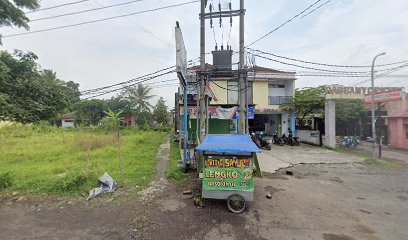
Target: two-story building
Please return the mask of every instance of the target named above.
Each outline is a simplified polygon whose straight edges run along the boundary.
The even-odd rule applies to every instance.
[[[250,131],[262,131],[268,135],[272,135],[275,131],[280,135],[287,132],[290,127],[294,133],[295,119],[294,113],[281,109],[280,105],[291,102],[293,98],[296,78],[294,72],[284,72],[257,66],[248,70],[248,80],[247,93],[248,103],[250,110],[248,121]],[[209,133],[214,134],[237,133],[239,92],[238,89],[238,81],[233,79],[220,77],[221,78],[213,78],[208,84],[207,93],[211,96],[208,109],[209,119]],[[189,114],[189,121],[188,125],[190,138],[196,137],[193,133],[197,131],[198,125],[197,120],[197,93],[195,85],[190,85],[188,104]],[[193,67],[189,69],[192,77],[198,67]],[[212,65],[207,65],[207,69],[211,69]],[[181,116],[184,111],[180,111]],[[192,82],[197,81],[193,79]]]
[[[285,72],[263,67],[255,66],[248,69],[246,74],[247,84],[242,93],[246,95],[248,110],[248,118],[247,122],[249,131],[262,131],[267,135],[271,135],[276,132],[280,135],[287,132],[290,127],[295,133],[295,113],[280,109],[281,105],[291,102],[294,96],[295,82],[295,72]],[[215,134],[238,133],[239,113],[239,91],[237,71],[232,69],[231,63],[232,49],[213,51],[213,65],[206,64],[205,76],[207,79],[207,87],[205,95],[209,97],[205,107],[208,120],[206,122],[209,134]],[[188,99],[187,103],[188,107],[188,138],[193,141],[198,138],[198,134],[199,124],[196,118],[200,118],[198,110],[200,108],[198,99],[200,99],[197,90],[197,76],[204,73],[199,71],[200,66],[196,66],[188,68]],[[179,97],[176,112],[179,112],[180,126],[183,126],[183,105],[182,97]]]
[[[248,121],[250,131],[262,131],[266,134],[272,135],[276,130],[279,134],[286,133],[290,126],[290,118],[293,117],[293,129],[294,125],[294,115],[287,111],[280,109],[281,105],[292,101],[294,95],[295,83],[295,72],[285,72],[263,67],[256,66],[248,69],[248,83],[247,90],[249,106],[254,106],[254,117]],[[221,78],[217,78],[210,82],[210,88],[214,94],[214,100],[210,102],[213,105],[238,105],[238,82],[235,80],[229,80]]]

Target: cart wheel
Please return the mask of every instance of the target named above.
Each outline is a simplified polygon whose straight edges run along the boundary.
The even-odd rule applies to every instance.
[[[245,200],[242,196],[238,195],[233,195],[228,198],[227,203],[228,209],[232,212],[238,214],[244,211],[246,204]]]

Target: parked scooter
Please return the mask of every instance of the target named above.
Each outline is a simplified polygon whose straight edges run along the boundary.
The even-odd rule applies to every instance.
[[[290,132],[289,131],[288,138],[288,143],[292,146],[299,146],[300,144],[300,143],[298,139],[298,137],[293,137],[292,133]]]
[[[284,144],[289,144],[289,140],[285,133],[283,133],[281,137],[281,141],[282,140]]]
[[[277,132],[275,132],[274,134],[273,132],[272,139],[272,143],[277,145],[284,146],[285,143],[284,143],[283,139],[277,136]]]
[[[263,138],[263,134],[262,132],[258,135],[252,132],[251,135],[251,137],[253,141],[257,146],[259,149],[263,148],[267,150],[271,150],[271,144]]]

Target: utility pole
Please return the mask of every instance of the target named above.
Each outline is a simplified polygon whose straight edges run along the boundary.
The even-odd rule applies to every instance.
[[[246,116],[245,112],[247,111],[246,106],[246,95],[244,91],[247,91],[247,87],[245,83],[244,73],[245,53],[244,30],[244,17],[245,13],[244,6],[244,0],[240,0],[240,8],[239,41],[239,133],[241,134],[245,134],[246,132]]]
[[[381,102],[379,102],[378,105],[378,134],[379,138],[378,136],[379,141],[378,152],[378,158],[381,159],[382,157],[382,129],[381,112]]]
[[[376,138],[375,119],[374,99],[374,93],[375,95],[374,86],[374,68],[375,62],[377,58],[377,57],[387,54],[384,52],[375,56],[372,62],[371,73],[371,111],[372,137],[373,142],[372,143],[372,158],[375,159],[376,157],[376,150],[375,152],[377,138]]]
[[[204,139],[206,131],[206,113],[205,102],[206,83],[203,75],[200,74],[200,79],[196,79],[199,81],[199,86],[197,86],[197,87],[200,92],[200,99],[197,99],[197,101],[200,101],[200,109],[196,110],[200,112],[200,118],[197,117],[197,121],[201,121],[199,125],[200,129],[198,129],[200,138],[199,141],[200,142]],[[205,16],[206,0],[201,0],[200,23],[200,71],[202,72],[206,70],[205,63]]]
[[[229,5],[229,11],[221,9],[221,4],[219,4],[219,11],[215,12],[212,11],[212,5],[210,2],[210,12],[205,14],[206,4],[207,0],[201,0],[200,29],[200,71],[198,75],[200,86],[199,91],[200,97],[199,101],[200,105],[200,138],[202,141],[205,136],[206,130],[208,131],[208,122],[206,118],[208,118],[208,108],[206,112],[206,102],[208,106],[207,97],[205,93],[207,89],[207,81],[205,61],[205,20],[210,19],[212,27],[212,19],[220,19],[220,28],[222,25],[222,18],[230,18],[230,23],[232,27],[232,17],[240,16],[239,51],[239,64],[238,75],[234,75],[234,80],[238,80],[238,91],[239,95],[238,103],[240,110],[238,128],[240,129],[239,133],[245,133],[245,117],[246,109],[245,105],[246,101],[246,94],[243,92],[246,90],[244,66],[245,62],[245,57],[244,53],[245,49],[244,40],[244,16],[245,12],[244,5],[244,0],[240,0],[240,10],[232,10],[231,3]],[[223,46],[220,47],[223,51]]]

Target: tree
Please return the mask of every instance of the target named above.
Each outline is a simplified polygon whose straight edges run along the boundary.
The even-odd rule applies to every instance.
[[[117,138],[117,142],[119,150],[120,166],[120,170],[121,180],[123,180],[123,160],[121,146],[120,124],[123,120],[123,119],[120,115],[122,114],[122,110],[116,113],[114,112],[110,109],[109,109],[103,113],[107,114],[106,115],[106,116],[102,121],[102,122],[107,129],[113,131]]]
[[[106,108],[110,109],[115,112],[121,111],[124,114],[129,114],[132,112],[130,108],[130,102],[128,101],[123,97],[119,95],[115,97],[111,97],[110,99],[105,100],[106,102]]]
[[[14,1],[6,0],[0,0],[0,26],[16,26],[20,28],[22,27],[29,31],[28,24],[29,20],[22,9],[36,10],[39,6],[39,0],[12,0]],[[1,34],[0,36],[0,45],[1,43]]]
[[[362,100],[343,100],[341,101],[337,101],[336,104],[336,110],[335,108],[336,114],[336,119],[337,119],[344,122],[358,119],[365,115],[367,111]]]
[[[157,122],[157,123],[165,125],[168,125],[168,111],[167,106],[163,97],[160,97],[155,106],[153,115]]]
[[[99,121],[103,118],[104,114],[105,106],[105,102],[102,100],[96,99],[93,99],[89,100],[82,100],[76,103],[73,107],[75,111],[75,120],[79,122],[82,125],[86,126],[95,125],[93,126],[98,125]]]
[[[36,61],[38,58],[34,53],[28,52],[16,51],[12,54],[5,51],[0,51],[0,120],[10,120],[25,123],[37,122],[43,120],[49,120],[61,113],[69,106],[72,96],[66,93],[67,83],[57,79],[55,73],[50,70],[41,70]]]
[[[313,114],[324,114],[325,96],[325,86],[320,86],[318,87],[309,87],[295,90],[295,96],[292,103],[286,104],[281,106],[282,109],[287,110],[295,110],[297,118],[300,120],[301,125],[306,116]]]
[[[151,88],[147,86],[141,85],[143,84],[138,84],[138,85],[130,87],[129,87],[123,92],[124,98],[124,99],[128,101],[130,106],[129,106],[133,113],[138,114],[145,112],[151,112],[152,105],[150,104],[148,100],[150,100],[155,95],[150,95]]]

